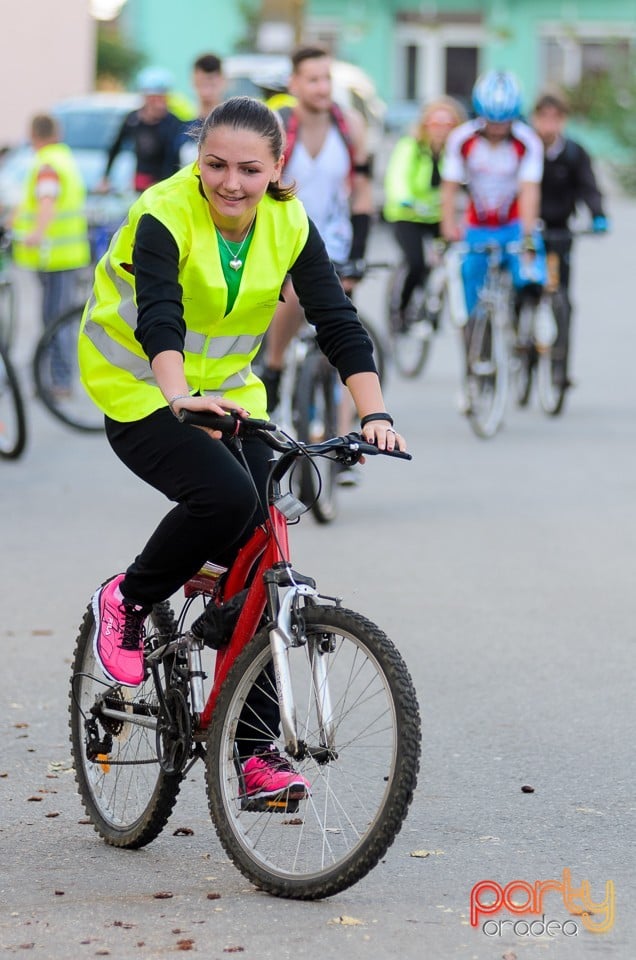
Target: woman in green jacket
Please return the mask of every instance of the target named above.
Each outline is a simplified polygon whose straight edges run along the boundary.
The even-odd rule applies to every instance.
[[[428,271],[423,253],[426,238],[438,236],[441,217],[440,194],[440,171],[444,146],[451,130],[465,119],[461,106],[450,98],[440,98],[428,104],[423,110],[418,124],[412,133],[399,139],[389,159],[384,182],[385,198],[384,219],[394,225],[394,235],[403,255],[407,269],[400,297],[398,323],[403,324],[407,309],[415,288],[424,284]]]

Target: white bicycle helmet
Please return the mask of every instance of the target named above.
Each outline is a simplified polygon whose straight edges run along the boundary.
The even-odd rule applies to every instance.
[[[138,74],[136,80],[137,89],[142,93],[151,94],[166,94],[170,92],[174,83],[172,75],[168,70],[162,67],[154,66],[149,66],[142,69]]]
[[[515,119],[521,114],[522,98],[519,83],[514,74],[506,71],[491,70],[480,76],[474,85],[472,97],[473,107],[476,115],[492,122],[507,122]]]

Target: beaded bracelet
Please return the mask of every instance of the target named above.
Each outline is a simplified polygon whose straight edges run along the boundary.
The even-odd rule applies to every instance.
[[[377,413],[368,414],[361,418],[360,423],[361,429],[369,423],[369,422],[379,420],[388,421],[392,427],[394,422],[392,417],[386,412],[379,412]]]
[[[177,395],[168,400],[168,405],[172,413],[177,416],[174,410],[173,405],[177,400],[184,399],[191,399],[191,394],[186,394],[184,395]]]

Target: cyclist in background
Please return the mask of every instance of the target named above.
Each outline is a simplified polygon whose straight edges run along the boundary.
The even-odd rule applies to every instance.
[[[450,131],[466,119],[461,106],[450,98],[443,97],[426,105],[412,134],[400,137],[389,158],[384,181],[385,201],[383,211],[384,219],[393,225],[394,236],[401,250],[407,267],[398,307],[399,314],[394,320],[396,329],[404,329],[408,326],[407,313],[414,289],[424,287],[428,273],[425,257],[425,240],[439,236],[441,216],[441,166],[444,147]]]
[[[385,450],[404,446],[385,410],[370,341],[339,282],[317,231],[291,188],[280,185],[283,162],[283,133],[276,115],[258,100],[239,96],[222,103],[206,118],[199,136],[199,161],[145,192],[130,209],[129,216],[96,269],[94,289],[80,331],[79,358],[83,384],[105,416],[106,435],[116,454],[132,472],[176,502],[129,567],[98,590],[93,598],[96,626],[95,651],[106,676],[116,683],[135,687],[143,680],[143,624],[153,605],[171,596],[210,559],[228,565],[257,524],[262,522],[271,451],[259,438],[244,439],[243,448],[259,493],[232,445],[215,432],[180,423],[175,417],[184,409],[266,417],[266,393],[251,365],[272,317],[285,276],[290,271],[308,319],[316,325],[318,343],[350,389],[360,416],[363,436]],[[246,771],[247,788],[276,792],[303,781],[273,748],[251,735],[260,754]],[[277,704],[264,702],[257,711],[277,727]]]
[[[331,260],[338,266],[360,260],[364,257],[373,206],[370,163],[367,151],[366,126],[363,117],[356,111],[343,112],[332,99],[331,59],[327,51],[319,47],[299,47],[292,56],[292,72],[288,90],[296,99],[296,105],[279,110],[286,134],[284,182],[295,185],[297,194],[322,237]],[[283,300],[277,308],[266,342],[266,365],[263,375],[268,394],[268,409],[273,410],[278,401],[278,391],[286,348],[302,324],[303,314],[292,282],[288,280],[283,289]],[[354,280],[344,280],[346,291],[351,292]]]
[[[553,348],[554,376],[567,386],[571,385],[568,374],[569,349],[571,322],[570,279],[572,236],[569,223],[581,202],[587,207],[592,218],[592,230],[597,233],[607,233],[608,224],[602,195],[597,183],[589,154],[579,143],[565,136],[564,131],[569,111],[568,103],[563,95],[555,91],[540,94],[533,108],[532,123],[544,146],[544,164],[541,191],[541,218],[546,229],[545,243],[548,256],[553,253],[558,259],[558,282],[565,296],[565,315],[561,315],[557,340]]]
[[[17,265],[37,273],[42,292],[42,324],[45,329],[73,305],[78,271],[90,263],[90,250],[85,209],[86,193],[81,175],[69,147],[60,141],[60,131],[57,121],[49,115],[41,114],[32,118],[30,136],[35,155],[27,177],[23,195],[12,224],[14,261]],[[53,391],[61,396],[66,395],[71,388],[71,365],[63,345],[54,340],[52,358]]]
[[[138,74],[136,86],[143,96],[143,105],[126,116],[109,151],[100,190],[106,192],[109,188],[109,174],[115,159],[128,143],[134,146],[136,166],[133,189],[140,192],[155,183],[172,175],[180,166],[179,152],[183,139],[184,122],[168,110],[167,98],[173,83],[171,73],[159,67],[146,67]]]
[[[183,138],[179,156],[181,167],[193,162],[197,159],[198,151],[198,133],[200,126],[207,116],[218,104],[222,102],[225,89],[225,80],[222,61],[216,54],[206,53],[197,57],[192,66],[192,85],[197,97],[197,110],[196,119],[189,124],[183,134]]]
[[[519,241],[523,253],[505,253],[505,263],[510,270],[515,289],[537,295],[546,281],[545,253],[538,228],[543,157],[541,141],[530,127],[519,120],[522,104],[519,83],[512,73],[492,70],[482,75],[473,88],[473,106],[476,117],[455,129],[447,140],[442,175],[442,235],[449,241],[456,241],[463,235],[468,244],[481,245],[493,240],[503,244]],[[487,272],[487,253],[469,251],[461,265],[468,316],[473,312]],[[466,185],[469,197],[464,231],[457,223],[456,198],[462,184]]]

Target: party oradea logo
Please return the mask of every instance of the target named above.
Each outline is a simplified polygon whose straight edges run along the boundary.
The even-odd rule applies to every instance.
[[[578,887],[573,886],[570,868],[564,868],[561,880],[543,880],[532,883],[515,879],[504,886],[493,880],[483,880],[474,885],[470,893],[470,922],[473,927],[480,926],[484,934],[491,937],[510,935],[521,937],[560,936],[572,937],[580,935],[580,923],[584,929],[593,933],[607,933],[614,925],[615,907],[614,882],[608,879],[605,884],[605,898],[599,901],[593,898],[590,882],[584,879]],[[552,909],[554,905],[554,894],[560,894],[563,904],[569,916],[566,920],[546,919],[546,897]],[[511,914],[518,919],[497,916],[503,913]]]

